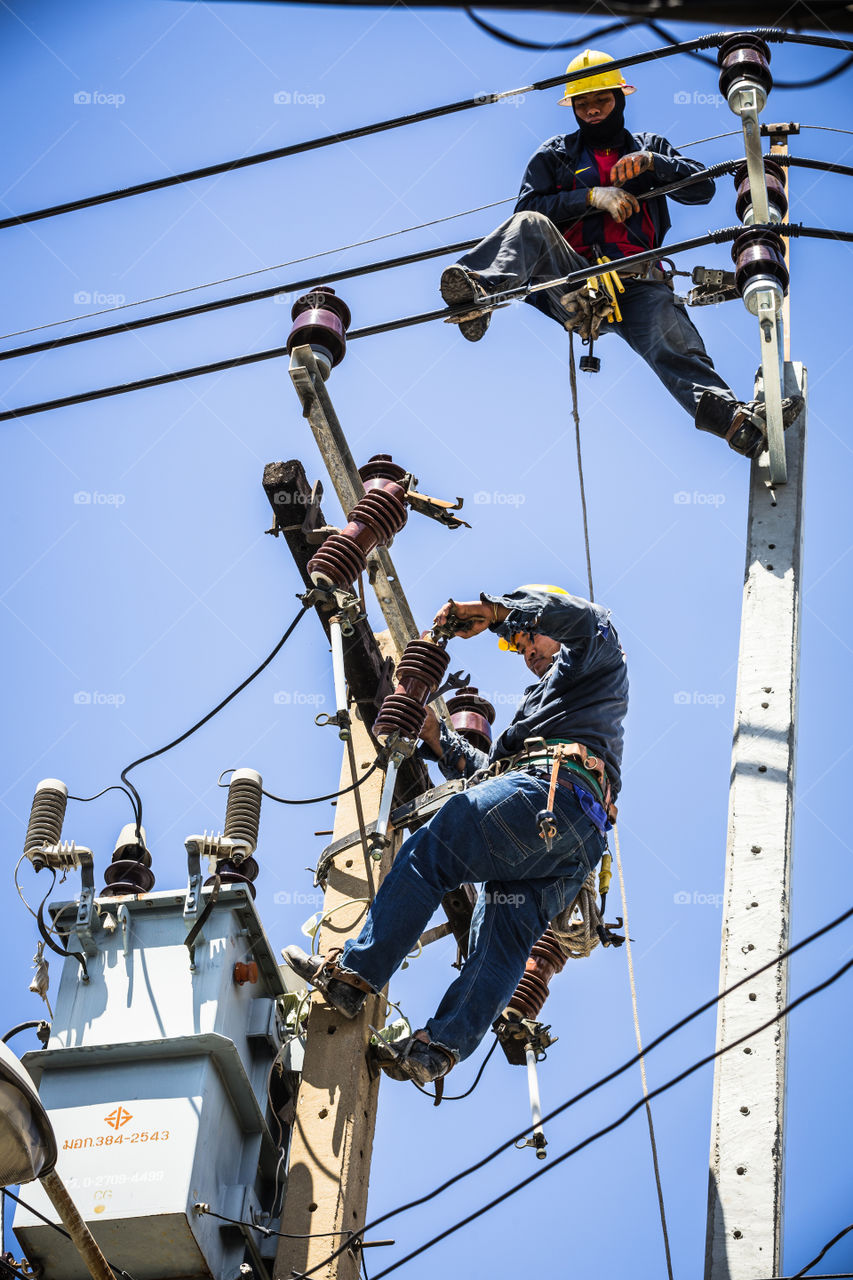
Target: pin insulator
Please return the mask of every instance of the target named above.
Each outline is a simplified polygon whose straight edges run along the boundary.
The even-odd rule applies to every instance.
[[[412,740],[418,736],[426,718],[426,704],[437,690],[449,664],[450,656],[447,650],[428,640],[414,640],[407,645],[395,673],[395,689],[383,701],[372,729],[378,740],[396,733]]]
[[[772,221],[775,214],[780,222],[788,211],[788,202],[785,186],[785,176],[783,167],[773,160],[765,157],[764,163],[768,200]],[[743,162],[735,171],[733,177],[736,193],[736,213],[739,220],[746,222],[753,203],[747,165]]]
[[[740,296],[744,297],[745,288],[757,280],[768,279],[768,288],[779,286],[784,295],[788,291],[789,275],[784,256],[784,246],[781,236],[773,230],[746,229],[735,238],[731,252],[735,267],[735,283]]]
[[[262,796],[262,776],[250,767],[234,770],[229,784],[223,837],[242,843],[246,848],[246,854],[240,858],[225,857],[217,862],[216,872],[221,884],[245,884],[254,900],[256,891],[253,883],[259,873],[259,863],[250,855],[257,847]],[[214,883],[214,876],[205,880],[205,887]]]
[[[549,983],[565,966],[567,958],[553,932],[549,928],[533,946],[522,977],[507,1007],[529,1020],[536,1021],[549,993]]]
[[[476,687],[468,686],[448,701],[447,705],[453,727],[464,738],[476,748],[486,753],[490,750],[492,739],[491,727],[495,719],[495,708],[478,691]]]
[[[728,99],[730,91],[734,88],[755,86],[762,91],[765,98],[774,84],[770,68],[770,49],[766,42],[758,36],[751,33],[738,33],[727,38],[720,46],[716,57],[720,68],[719,85],[721,94]]]
[[[318,285],[313,290],[297,299],[292,308],[291,314],[294,322],[285,346],[289,355],[296,346],[309,345],[316,356],[324,381],[343,358],[346,350],[346,332],[351,320],[350,310],[344,301],[337,297],[333,288],[326,285]]]
[[[407,493],[400,482],[406,473],[386,455],[375,455],[363,469],[366,492],[348,515],[348,523],[340,533],[331,534],[308,563],[307,569],[313,583],[319,587],[345,589],[351,587],[360,573],[366,569],[368,554],[380,546],[387,546],[406,523],[408,518]]]

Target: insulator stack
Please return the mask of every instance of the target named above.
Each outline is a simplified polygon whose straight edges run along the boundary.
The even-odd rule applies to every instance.
[[[428,640],[414,640],[407,645],[395,673],[396,685],[394,691],[384,699],[372,731],[377,738],[389,737],[396,732],[403,737],[413,739],[418,736],[426,718],[426,704],[437,690],[449,664],[450,656],[447,650]]]
[[[567,958],[552,931],[548,929],[534,946],[526,963],[524,973],[513,996],[509,1002],[508,1007],[523,1017],[532,1021],[536,1020],[549,994],[549,984],[553,977],[564,969]]]
[[[38,850],[45,845],[55,845],[60,842],[67,802],[68,792],[66,785],[58,779],[49,778],[43,780],[37,785],[32,804],[23,851],[38,872],[46,865],[46,861],[38,856]]]
[[[477,749],[486,753],[490,750],[492,739],[491,727],[495,719],[495,708],[478,691],[476,687],[468,686],[448,701],[447,705],[453,727],[463,737]]]
[[[296,300],[291,312],[294,323],[287,340],[286,348],[289,355],[296,346],[309,345],[315,356],[324,380],[328,378],[331,369],[342,361],[346,350],[346,332],[352,318],[349,308],[330,286],[321,285]]]
[[[764,162],[768,202],[771,222],[782,221],[788,209],[788,202],[785,186],[785,175],[783,167],[773,160],[765,157]],[[750,226],[754,220],[753,202],[747,164],[743,162],[735,171],[733,176],[736,190],[736,212],[739,220]]]
[[[721,94],[726,97],[731,108],[732,95],[743,89],[756,89],[759,100],[758,110],[763,109],[766,97],[772,87],[773,80],[769,65],[771,56],[769,46],[757,35],[750,33],[740,33],[731,36],[722,43],[718,51],[717,60],[720,68],[719,85]]]
[[[137,841],[136,823],[128,823],[122,828],[113,853],[111,862],[105,873],[105,886],[101,892],[102,897],[134,896],[148,892],[154,887],[155,877],[151,869],[151,855],[147,848],[144,828],[140,828],[140,835]]]
[[[732,258],[735,264],[735,281],[737,289],[749,309],[754,311],[755,307],[750,301],[759,290],[769,290],[778,295],[779,303],[788,290],[789,274],[785,259],[782,238],[774,231],[748,229],[736,237],[732,247]]]
[[[241,883],[247,885],[253,899],[256,893],[253,883],[259,873],[259,865],[255,859],[249,856],[257,847],[262,796],[262,777],[257,771],[243,767],[233,773],[229,787],[223,837],[246,845],[246,855],[242,857],[225,858],[217,863],[217,872],[221,883],[230,884]],[[205,881],[206,886],[214,882],[212,877]]]
[[[368,554],[379,546],[387,545],[406,523],[408,516],[405,490],[400,482],[406,473],[386,455],[375,455],[360,473],[365,479],[366,492],[348,516],[348,523],[340,533],[331,534],[308,564],[307,569],[313,583],[318,587],[346,589],[351,587],[360,573],[366,569]]]

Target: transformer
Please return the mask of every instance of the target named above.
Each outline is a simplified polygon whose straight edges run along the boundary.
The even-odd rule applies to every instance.
[[[50,1039],[46,1048],[22,1059],[35,1080],[57,1136],[60,1174],[105,1256],[140,1280],[234,1280],[245,1261],[259,1280],[271,1276],[275,1240],[254,1229],[221,1223],[213,1213],[276,1230],[289,1131],[286,1119],[301,1069],[301,1043],[285,1026],[286,983],[261,924],[248,882],[224,883],[217,889],[201,889],[195,876],[186,892],[159,891],[137,896],[99,898],[86,925],[77,903],[53,904],[53,920],[77,918],[65,945],[86,952],[88,977],[75,957],[64,960]],[[88,1280],[87,1267],[68,1241],[19,1205],[12,1226],[28,1260],[52,1280]],[[57,1216],[38,1183],[25,1189],[25,1199],[53,1222]],[[186,945],[189,931],[201,920],[201,928]]]

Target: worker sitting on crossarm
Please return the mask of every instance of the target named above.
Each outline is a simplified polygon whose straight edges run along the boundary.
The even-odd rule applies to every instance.
[[[373,1051],[387,1074],[422,1084],[442,1076],[474,1050],[514,993],[532,946],[558,914],[570,905],[603,852],[618,790],[628,686],[625,658],[607,609],[554,587],[536,585],[466,603],[449,603],[436,615],[435,624],[446,624],[451,608],[469,625],[457,634],[468,639],[488,629],[499,634],[501,647],[519,652],[537,681],[527,689],[511,724],[495,741],[487,757],[429,711],[419,750],[453,780],[483,772],[483,780],[448,798],[438,812],[403,843],[371,906],[362,932],[334,958],[309,956],[293,945],[282,952],[289,966],[324,993],[329,1003],[349,1018],[357,1016],[370,992],[380,992],[416,944],[445,895],[467,882],[482,885],[472,921],[468,959],[423,1030],[391,1047],[380,1043]],[[540,833],[539,814],[547,808],[553,751],[559,743],[568,744],[555,791],[556,835],[547,842]]]
[[[597,287],[577,286],[568,294],[564,286],[530,294],[525,300],[567,328],[578,330],[583,338],[614,330],[643,358],[700,429],[727,439],[734,451],[755,458],[766,446],[766,415],[764,401],[740,402],[715,369],[699,334],[660,265],[631,266],[631,256],[660,246],[671,223],[665,196],[638,201],[638,196],[705,171],[698,161],[681,156],[664,137],[653,133],[631,134],[624,125],[625,96],[635,92],[606,54],[588,49],[571,62],[568,72],[589,68],[590,76],[569,81],[560,105],[572,105],[578,130],[550,138],[535,152],[525,172],[514,215],[441,274],[440,290],[446,304],[461,309],[457,322],[464,337],[475,342],[484,335],[491,319],[490,310],[464,312],[464,306],[505,290],[557,278],[601,263]],[[715,191],[714,181],[705,177],[673,192],[672,199],[685,204],[708,204]],[[803,398],[794,395],[783,402],[783,422],[788,426],[800,412]],[[619,265],[607,274],[607,262]]]

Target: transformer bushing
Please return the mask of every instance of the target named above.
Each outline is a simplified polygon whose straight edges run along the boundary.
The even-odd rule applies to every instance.
[[[216,873],[221,884],[245,884],[254,900],[256,893],[254,882],[259,873],[259,863],[250,855],[257,847],[260,813],[263,793],[261,775],[253,769],[241,768],[233,773],[229,786],[223,837],[223,846],[227,840],[241,847],[241,852],[220,859],[217,863]],[[205,881],[205,887],[214,883],[215,876]]]
[[[744,90],[754,90],[756,97],[756,109],[760,112],[763,108],[773,83],[769,64],[771,55],[769,47],[763,39],[753,33],[738,33],[727,38],[719,48],[717,58],[720,69],[719,82],[720,92],[727,100],[730,109],[739,115],[738,95]]]
[[[553,977],[562,971],[566,963],[567,958],[552,930],[548,929],[534,945],[525,966],[525,970],[513,996],[508,1003],[507,1008],[517,1013],[523,1018],[532,1021],[536,1020],[549,994],[549,984]]]
[[[378,739],[389,738],[395,734],[408,739],[417,739],[425,721],[427,702],[436,694],[451,657],[445,649],[430,640],[414,640],[407,645],[395,672],[396,685],[393,693],[385,696],[372,731]]]
[[[453,728],[475,748],[488,754],[492,741],[491,727],[495,719],[495,708],[478,691],[476,687],[468,686],[447,702]]]
[[[349,589],[367,566],[367,556],[379,546],[387,546],[408,520],[407,493],[401,482],[407,473],[387,455],[375,455],[359,472],[367,491],[348,515],[348,523],[340,533],[331,534],[308,563],[307,570],[315,586],[327,589]]]
[[[731,252],[735,268],[735,285],[748,309],[754,314],[758,314],[758,294],[768,292],[772,294],[777,312],[781,309],[782,301],[788,289],[789,275],[784,255],[784,245],[778,233],[764,229],[747,229],[735,238]]]
[[[326,285],[318,285],[311,291],[297,299],[292,308],[291,315],[294,323],[288,336],[286,347],[289,356],[296,346],[309,345],[314,354],[323,379],[327,380],[332,369],[343,360],[346,349],[346,333],[351,320],[351,313],[346,303],[335,295],[334,289]]]
[[[58,845],[61,837],[67,804],[68,792],[67,786],[59,780],[50,778],[39,782],[34,795],[25,840],[23,853],[30,859],[37,872],[47,865],[47,861],[40,851],[45,847]]]
[[[788,209],[788,201],[785,186],[785,175],[783,167],[773,160],[765,157],[764,162],[765,176],[770,222],[782,222]],[[738,219],[748,226],[755,221],[750,180],[746,161],[735,170],[733,177],[736,193],[736,212]]]
[[[136,832],[136,824],[132,822],[122,828],[113,853],[111,862],[104,875],[105,885],[101,892],[102,897],[134,896],[152,890],[156,878],[151,870],[151,855],[145,845],[145,831],[142,827],[138,838]]]

